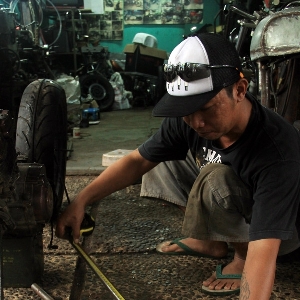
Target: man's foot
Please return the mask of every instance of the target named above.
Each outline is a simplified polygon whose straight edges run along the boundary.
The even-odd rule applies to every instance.
[[[191,238],[185,238],[181,239],[175,239],[174,241],[170,241],[164,242],[158,245],[156,249],[159,253],[164,254],[179,255],[183,254],[188,255],[194,255],[206,257],[220,258],[224,258],[227,254],[228,250],[228,245],[224,242],[220,242],[203,240],[199,240]]]
[[[215,271],[207,280],[203,281],[203,287],[205,288],[204,292],[208,293],[207,292],[211,291],[212,295],[214,292],[218,292],[221,294],[224,289],[225,293],[229,291],[237,291],[240,287],[241,279],[227,278],[225,279],[217,278],[216,273]],[[241,276],[245,264],[245,260],[235,257],[234,260],[222,269],[222,275],[240,274]]]

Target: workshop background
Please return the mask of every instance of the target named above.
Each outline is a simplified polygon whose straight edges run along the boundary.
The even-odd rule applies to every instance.
[[[151,111],[166,91],[162,68],[173,48],[192,32],[214,32],[222,34],[235,43],[243,63],[243,71],[259,101],[268,99],[264,105],[274,110],[300,129],[300,61],[299,57],[300,9],[285,8],[287,1],[168,0],[12,0],[0,0],[0,118],[0,251],[2,251],[0,269],[0,299],[44,299],[66,300],[93,299],[170,300],[218,299],[201,293],[200,283],[209,276],[216,266],[231,259],[232,253],[222,261],[200,257],[160,255],[154,250],[158,243],[180,237],[183,218],[182,209],[161,200],[139,197],[140,182],[107,197],[87,211],[95,218],[95,231],[88,237],[83,238],[83,246],[96,263],[101,273],[88,269],[69,241],[54,237],[55,218],[83,188],[115,161],[134,150],[159,128],[162,118],[153,118]],[[278,263],[272,299],[300,299],[299,280],[299,261]],[[262,33],[255,31],[256,26],[264,23],[268,40],[261,46]],[[250,43],[253,38],[256,42],[255,59],[251,62]],[[225,299],[238,299],[238,296],[229,296]],[[117,289],[117,295],[113,295],[111,288]],[[269,46],[270,51],[266,52],[263,46]]]

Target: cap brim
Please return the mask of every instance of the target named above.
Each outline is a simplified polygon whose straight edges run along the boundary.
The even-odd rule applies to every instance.
[[[152,115],[155,117],[181,117],[189,115],[197,111],[198,110],[218,94],[222,90],[222,86],[221,88],[215,90],[200,94],[187,96],[173,96],[167,93],[166,93],[156,105],[153,110]]]

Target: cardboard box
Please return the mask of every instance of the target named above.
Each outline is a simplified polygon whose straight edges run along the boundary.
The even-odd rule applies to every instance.
[[[125,72],[136,72],[143,73],[151,75],[158,76],[158,67],[163,65],[165,59],[167,59],[167,52],[156,48],[149,47],[139,44],[129,44],[124,47],[124,52],[126,55]]]
[[[29,288],[34,283],[40,283],[43,274],[44,268],[43,239],[42,234],[37,234],[36,236],[22,237],[4,237],[1,244],[2,249],[3,265],[1,271],[3,274],[3,279],[1,283],[5,288]]]
[[[98,101],[92,100],[90,104],[90,107],[95,108],[99,108],[99,106],[97,102]]]

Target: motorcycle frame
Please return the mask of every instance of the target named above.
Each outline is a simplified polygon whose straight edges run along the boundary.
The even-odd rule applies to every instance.
[[[271,105],[270,101],[271,97],[270,88],[270,80],[269,71],[274,63],[289,59],[300,55],[300,49],[299,45],[300,37],[300,24],[299,20],[300,16],[300,7],[296,8],[287,8],[271,14],[260,21],[257,25],[253,33],[250,48],[250,59],[257,64],[257,81],[260,101],[265,106],[270,107]]]
[[[271,88],[270,73],[271,68],[277,63],[296,57],[300,55],[300,49],[299,45],[300,37],[300,24],[299,20],[300,14],[300,1],[292,1],[277,11],[265,10],[255,11],[251,14],[242,10],[235,6],[225,7],[228,18],[235,14],[240,15],[243,19],[237,21],[240,27],[235,44],[238,53],[241,53],[241,48],[251,28],[251,40],[249,57],[242,57],[243,66],[247,72],[251,69],[250,90],[265,107],[272,107],[270,86]],[[234,38],[229,35],[229,28],[225,25],[225,36],[234,42]]]

